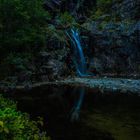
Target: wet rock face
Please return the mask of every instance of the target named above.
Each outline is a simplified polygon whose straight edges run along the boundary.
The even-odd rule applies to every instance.
[[[43,5],[45,9],[51,11],[49,12],[54,12],[54,14],[57,14],[58,11],[55,9],[59,9],[59,11],[63,12],[68,11],[76,18],[77,18],[88,11],[90,7],[90,9],[94,8],[92,7],[96,5],[96,0],[44,0],[44,4]]]
[[[49,52],[45,51],[40,52],[40,54],[38,60],[38,72],[41,77],[41,80],[44,81],[59,79],[61,76],[65,76],[65,73],[66,75],[68,71],[67,70],[66,62],[65,61],[67,56],[68,50],[65,48],[62,49],[54,50],[49,51],[51,50],[47,51]]]
[[[119,15],[122,20],[130,18],[133,19],[138,19],[140,18],[139,14],[140,8],[140,4],[139,0],[121,0],[120,2],[116,1],[114,3],[112,9],[115,13],[117,15]]]
[[[40,71],[42,74],[42,79],[43,81],[50,80],[54,80],[58,78],[63,74],[63,63],[57,60],[53,59],[50,60],[45,64],[40,67]]]
[[[132,73],[140,73],[140,23],[139,18],[140,4],[139,0],[113,0],[112,13],[106,14],[106,13],[98,20],[92,22],[90,30],[91,34],[91,39],[90,39],[92,43],[88,44],[89,48],[88,50],[93,51],[89,62],[89,71],[96,71],[100,73],[119,73],[117,74],[123,73],[127,74]],[[84,15],[86,15],[86,9],[90,9],[92,7],[96,6],[96,0],[70,0],[72,1],[66,0],[46,0],[45,3],[46,8],[53,12],[55,17],[56,11],[53,11],[58,8],[61,12],[66,10],[70,12],[74,17],[78,19],[79,13]],[[56,57],[52,57],[54,53],[49,52],[51,57],[47,58],[47,60],[41,64],[42,73],[44,73],[49,74],[50,72],[55,73],[62,73],[61,70],[56,70],[56,66],[58,68],[65,65],[65,63]],[[104,21],[107,23],[100,28],[99,26]],[[105,21],[104,19],[109,16],[111,21]],[[118,17],[119,21],[113,21],[114,17]],[[57,43],[52,42],[56,45]],[[88,51],[86,55],[88,56]],[[54,62],[58,60],[59,62]],[[57,64],[60,62],[62,64]],[[56,75],[58,74],[53,74]]]
[[[119,2],[114,2],[112,7],[112,11],[111,19],[113,18],[112,16],[119,16],[120,20],[119,22],[117,21],[109,20],[111,21],[105,21],[104,18],[100,18],[97,20],[92,22],[90,29],[92,35],[91,39],[93,43],[90,45],[90,49],[94,50],[93,56],[91,60],[90,69],[90,70],[95,69],[101,73],[119,73],[117,74],[123,73],[127,74],[131,73],[135,73],[140,74],[140,23],[139,16],[140,2],[137,0],[123,0]]]
[[[48,10],[55,10],[56,8],[60,8],[59,7],[62,2],[61,0],[44,0],[44,4],[43,4],[45,9]]]
[[[94,49],[94,59],[93,57],[94,62],[91,62],[98,71],[103,72],[116,72],[121,73],[121,72],[125,73],[134,72],[139,72],[140,58],[140,22],[132,23],[134,24],[127,25],[124,23],[119,23],[119,24],[109,22],[111,23],[106,24],[106,26],[101,30],[98,29],[97,24],[95,26],[94,25],[92,30],[93,34],[94,42],[95,45],[90,47],[95,47],[90,49]],[[91,70],[92,69],[92,65],[90,65]]]

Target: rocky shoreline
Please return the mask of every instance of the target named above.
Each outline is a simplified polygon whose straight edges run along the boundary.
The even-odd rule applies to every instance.
[[[108,93],[124,93],[135,94],[140,95],[140,79],[134,79],[116,78],[105,78],[107,77],[102,78],[88,77],[80,78],[76,78],[77,77],[73,78],[66,79],[60,80],[58,80],[50,82],[41,82],[30,84],[21,85],[15,86],[17,85],[9,87],[0,85],[0,91],[3,92],[17,91],[26,90],[30,90],[34,88],[51,85],[62,86],[83,86],[91,89],[95,92]]]
[[[64,82],[64,83],[68,83],[73,85],[74,84],[82,85],[86,87],[92,88],[94,90],[98,92],[98,91],[104,93],[108,92],[115,93],[130,93],[139,94],[140,96],[140,79],[137,80],[133,79],[116,78],[75,78],[73,79],[69,79],[65,81]]]

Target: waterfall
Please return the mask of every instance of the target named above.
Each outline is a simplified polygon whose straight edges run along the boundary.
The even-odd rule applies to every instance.
[[[72,29],[71,28],[70,33],[66,32],[68,36],[72,42],[74,51],[74,60],[73,60],[75,64],[77,73],[77,75],[83,77],[83,76],[87,76],[86,70],[87,71],[86,65],[86,61],[84,56],[83,49],[81,44],[80,37],[79,33],[77,29],[76,30]]]
[[[67,32],[66,33],[70,39],[73,45],[72,44],[74,52],[74,57],[73,61],[76,67],[77,75],[81,77],[88,76],[93,76],[93,74],[91,74],[87,73],[87,69],[86,62],[83,50],[80,39],[80,37],[79,33],[77,29],[75,30],[76,29],[71,29],[70,32],[65,31]],[[71,116],[71,120],[72,122],[77,120],[79,119],[80,111],[84,98],[85,93],[85,89],[84,88],[80,88],[82,89],[79,92],[79,98],[76,102],[72,110]]]
[[[87,72],[86,63],[85,57],[83,51],[82,44],[81,46],[80,36],[78,30],[71,29],[70,32],[71,33],[66,32],[71,41],[73,45],[72,44],[74,52],[74,57],[73,61],[76,67],[77,75],[81,77],[88,76]],[[75,104],[72,109],[71,114],[71,122],[77,121],[79,119],[80,111],[83,101],[85,93],[85,89],[81,88],[81,90],[79,92],[79,98],[75,103]]]

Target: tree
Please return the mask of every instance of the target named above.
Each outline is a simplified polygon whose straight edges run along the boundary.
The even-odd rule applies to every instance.
[[[45,42],[45,35],[46,21],[49,16],[48,12],[45,11],[42,7],[42,0],[0,0],[0,49],[1,55],[5,54],[7,52],[11,51],[15,51],[32,50],[34,46],[40,46],[44,44]]]

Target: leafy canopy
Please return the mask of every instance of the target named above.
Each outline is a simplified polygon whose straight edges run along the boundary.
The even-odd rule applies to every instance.
[[[42,7],[42,1],[44,0],[0,0],[0,40],[1,44],[0,45],[2,47],[9,47],[9,49],[12,49],[12,47],[21,46],[31,46],[38,45],[38,46],[43,44],[45,40],[45,32],[46,20],[51,17],[50,16],[49,13],[45,11]]]

